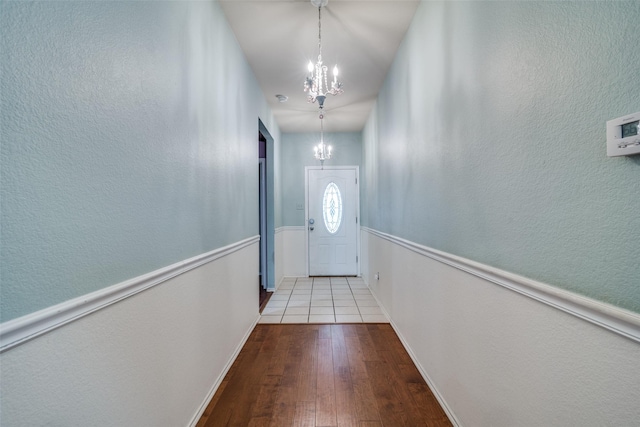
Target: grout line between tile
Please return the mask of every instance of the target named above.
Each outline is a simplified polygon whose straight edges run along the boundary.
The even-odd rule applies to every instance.
[[[337,322],[335,295],[348,295],[356,301],[363,298],[363,294],[359,293],[355,293],[349,280],[345,277],[339,279],[344,279],[344,283],[338,283],[332,284],[330,279],[328,284],[324,281],[316,283],[317,278],[296,278],[291,289],[291,292],[286,300],[286,304],[283,311],[284,313],[289,308],[304,308],[297,305],[289,306],[292,301],[292,297],[295,290],[309,292],[310,296],[309,306],[303,307],[307,309],[307,319],[306,323],[310,323],[311,311],[312,307],[322,307],[327,308],[331,307],[335,321]],[[327,300],[331,298],[331,306],[312,306],[314,291],[315,286],[322,286],[322,288],[316,288],[316,290],[329,290],[329,294],[315,294],[318,295],[327,295]],[[362,316],[379,316],[376,314],[363,314],[360,305],[356,303],[354,306],[341,306],[338,308],[354,307],[364,323],[367,323]],[[362,286],[363,282],[359,280],[353,284],[359,290],[368,288]],[[334,292],[339,290],[344,291],[348,290],[348,293],[341,293],[335,294]],[[361,305],[369,309],[375,306]],[[281,316],[280,323],[284,320],[284,315]],[[376,303],[375,307],[380,307],[374,299]],[[301,301],[296,298],[296,301]],[[324,287],[328,285],[328,288]],[[370,298],[365,299],[370,300]]]

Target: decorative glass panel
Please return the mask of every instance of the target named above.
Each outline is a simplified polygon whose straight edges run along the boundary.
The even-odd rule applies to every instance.
[[[333,234],[337,232],[340,226],[342,217],[342,198],[338,187],[334,182],[330,182],[326,187],[323,198],[323,216],[325,225],[329,233]]]

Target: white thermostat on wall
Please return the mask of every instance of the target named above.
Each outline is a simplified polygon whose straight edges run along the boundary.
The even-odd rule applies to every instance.
[[[639,132],[640,116],[640,112],[632,114],[615,119],[607,121],[606,129],[607,135],[607,156],[617,156],[630,155],[640,153],[640,136]]]

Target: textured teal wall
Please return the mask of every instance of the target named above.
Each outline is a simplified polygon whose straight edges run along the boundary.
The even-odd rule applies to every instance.
[[[4,1],[0,20],[2,113],[1,118],[2,203],[1,220],[1,319],[5,321],[258,234],[257,159],[258,114],[270,115],[267,105],[217,2],[8,2]],[[267,126],[273,123],[273,117],[261,117]],[[273,137],[279,138],[278,129],[271,129]]]
[[[640,2],[425,2],[421,4],[382,89],[376,107],[363,132],[364,188],[362,201],[363,225],[638,312],[640,305],[640,156],[606,158],[605,121],[640,110],[640,30]]]
[[[281,166],[280,170],[282,183],[282,226],[304,226],[304,209],[297,209],[297,205],[304,206],[305,198],[305,190],[304,186],[305,180],[305,166],[319,166],[320,164],[314,157],[313,147],[318,144],[320,134],[316,133],[283,133],[281,140]],[[325,161],[325,166],[362,166],[362,140],[360,132],[346,132],[344,133],[328,133],[324,134],[325,143],[332,146],[334,155],[332,159]]]

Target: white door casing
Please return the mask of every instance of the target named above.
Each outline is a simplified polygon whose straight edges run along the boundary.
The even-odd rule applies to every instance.
[[[305,214],[307,245],[307,273],[311,276],[354,276],[360,274],[358,261],[359,255],[359,185],[358,181],[359,171],[358,166],[326,167],[322,168],[307,166],[305,170],[305,184],[306,205]],[[334,202],[333,206],[327,206],[326,214],[323,205],[325,196],[328,186],[333,189],[333,197],[328,199]]]
[[[268,288],[267,277],[267,224],[266,217],[267,207],[266,166],[266,159],[260,157],[259,162],[259,228],[260,238],[260,275],[261,285],[265,290]]]

